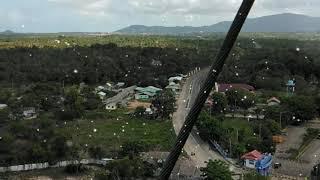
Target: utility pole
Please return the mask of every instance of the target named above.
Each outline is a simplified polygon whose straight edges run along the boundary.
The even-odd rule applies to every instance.
[[[184,123],[177,137],[176,142],[173,147],[169,155],[166,160],[163,168],[160,175],[159,179],[168,180],[174,167],[188,138],[199,115],[204,104],[210,93],[212,89],[215,84],[217,78],[222,70],[224,64],[237,38],[246,19],[255,0],[243,0],[243,1],[228,32],[226,37],[220,50],[207,75],[206,79],[202,85],[201,84],[201,89],[196,98],[195,102],[192,106]]]

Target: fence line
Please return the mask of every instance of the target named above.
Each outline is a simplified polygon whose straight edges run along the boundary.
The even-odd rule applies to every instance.
[[[0,167],[0,173],[9,172],[16,172],[33,170],[37,170],[50,168],[54,168],[65,167],[72,164],[86,164],[103,165],[103,166],[107,164],[110,161],[112,161],[112,159],[104,159],[100,160],[94,159],[83,159],[79,161],[77,160],[64,161],[60,161],[53,165],[49,165],[49,163],[48,162],[40,163],[29,164],[19,165],[4,167]]]

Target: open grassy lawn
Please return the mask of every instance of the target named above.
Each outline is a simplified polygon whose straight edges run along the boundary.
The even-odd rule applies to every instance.
[[[89,146],[98,145],[102,145],[108,152],[118,150],[123,143],[127,141],[142,141],[149,145],[151,149],[164,150],[169,150],[175,138],[172,126],[172,122],[167,120],[165,121],[141,119],[142,118],[136,118],[126,114],[124,110],[119,110],[115,111],[104,111],[87,113],[86,117],[80,120],[71,122],[61,125],[57,130],[61,133],[72,139],[73,142],[78,142],[85,147],[85,143]]]
[[[231,137],[233,137],[234,142],[237,138],[237,135],[236,130],[244,132],[243,133],[244,137],[252,137],[254,136],[252,127],[250,125],[250,121],[249,123],[246,119],[238,118],[225,118],[222,124],[225,128],[232,129],[233,129]]]

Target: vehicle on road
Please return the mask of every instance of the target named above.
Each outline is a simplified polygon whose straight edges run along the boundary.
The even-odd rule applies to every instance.
[[[274,164],[274,169],[277,169],[281,167],[281,163],[277,162],[275,163]]]

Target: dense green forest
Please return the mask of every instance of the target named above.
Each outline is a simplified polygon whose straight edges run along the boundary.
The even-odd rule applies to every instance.
[[[131,38],[125,37],[116,44],[112,43],[108,44],[95,44],[88,46],[80,46],[76,45],[64,48],[45,47],[41,48],[35,46],[30,48],[24,47],[9,49],[6,48],[0,49],[0,82],[4,85],[17,85],[40,82],[48,82],[77,84],[83,82],[90,84],[104,83],[108,81],[124,81],[129,85],[136,84],[141,86],[150,84],[161,87],[165,86],[167,82],[167,77],[173,75],[180,73],[186,73],[196,67],[203,67],[207,66],[212,62],[222,43],[221,39],[216,40],[184,39],[169,37],[161,37],[148,38],[148,47],[139,47],[139,44],[144,38],[139,39],[136,37]],[[292,78],[297,79],[297,89],[306,92],[312,91],[320,76],[319,43],[315,41],[302,41],[292,40],[241,38],[238,41],[230,55],[219,80],[223,82],[241,82],[250,84],[258,88],[276,90],[284,90],[286,81]],[[136,44],[136,46],[130,46],[130,44]],[[157,42],[162,45],[157,45]],[[162,39],[158,41],[155,39]]]

